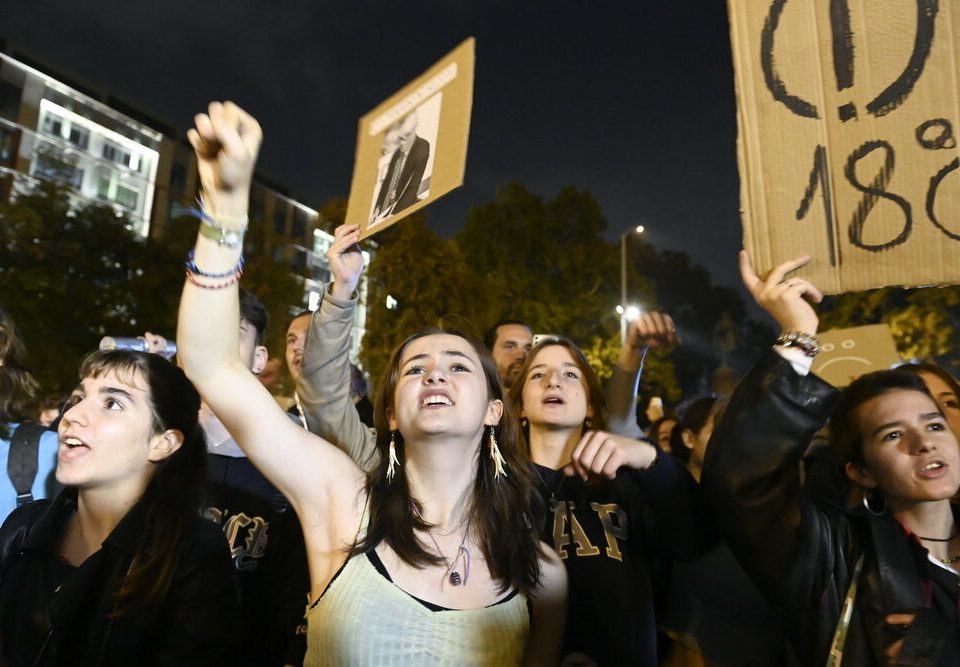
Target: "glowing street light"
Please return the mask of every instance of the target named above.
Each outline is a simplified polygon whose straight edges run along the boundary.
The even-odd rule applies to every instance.
[[[621,248],[621,297],[620,304],[617,308],[617,312],[621,315],[621,344],[625,341],[626,335],[627,322],[640,316],[640,309],[635,306],[628,306],[627,289],[627,238],[631,233],[641,234],[645,231],[645,227],[641,224],[632,229],[629,229],[622,234],[620,238]]]

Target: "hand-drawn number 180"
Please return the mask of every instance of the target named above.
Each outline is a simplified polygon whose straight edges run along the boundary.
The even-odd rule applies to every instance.
[[[913,221],[911,204],[904,198],[886,190],[895,169],[895,151],[888,141],[872,140],[864,143],[848,155],[844,169],[846,180],[857,190],[864,194],[852,215],[848,228],[849,243],[870,252],[879,252],[902,244],[907,241],[912,230]],[[829,253],[831,266],[837,266],[837,254],[834,238],[833,196],[826,149],[823,145],[818,145],[814,152],[814,158],[808,184],[796,213],[797,221],[806,217],[816,192],[819,188],[826,218]],[[870,244],[863,240],[865,223],[870,213],[880,198],[894,202],[901,209],[903,216],[902,228],[895,238],[882,243]],[[948,120],[940,118],[924,122],[916,130],[917,140],[923,148],[933,150],[954,148],[956,144],[951,124]],[[935,206],[940,184],[949,173],[960,168],[960,158],[955,158],[930,179],[926,197],[926,212],[932,223],[951,239],[960,241],[960,235],[947,229],[936,217]],[[884,151],[884,164],[868,184],[864,184],[857,175],[856,168],[858,162],[877,150]],[[935,136],[930,136],[931,129],[935,132]]]

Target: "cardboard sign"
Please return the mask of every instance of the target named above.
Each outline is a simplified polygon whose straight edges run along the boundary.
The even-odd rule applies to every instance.
[[[861,375],[878,370],[887,370],[902,362],[898,354],[892,332],[887,324],[865,326],[831,330],[817,335],[823,349],[815,359],[810,371],[835,386],[841,388],[846,386]]]
[[[360,119],[355,164],[345,222],[361,225],[361,238],[365,238],[386,228],[462,184],[465,165],[472,101],[474,62],[474,39],[470,38],[416,79]]]
[[[738,151],[744,243],[759,273],[807,252],[814,260],[800,273],[829,294],[892,285],[913,286],[960,283],[960,97],[957,74],[960,69],[960,4],[945,0],[728,0],[738,99]]]

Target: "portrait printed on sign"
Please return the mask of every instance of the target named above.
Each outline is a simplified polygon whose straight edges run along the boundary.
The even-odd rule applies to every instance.
[[[377,179],[368,224],[368,229],[399,213],[414,204],[429,197],[434,154],[437,147],[437,134],[442,103],[442,93],[437,93],[389,127],[385,132],[377,172]]]
[[[362,239],[385,229],[462,184],[465,166],[472,102],[474,59],[474,41],[471,37],[425,72],[360,119],[353,177],[345,222],[360,225]]]

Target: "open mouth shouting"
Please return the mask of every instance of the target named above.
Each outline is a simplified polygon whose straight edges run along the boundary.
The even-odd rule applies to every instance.
[[[58,455],[59,460],[64,461],[68,461],[84,455],[89,451],[89,446],[79,438],[71,435],[65,435],[60,440],[61,446]]]
[[[939,459],[935,459],[929,461],[918,469],[918,475],[923,478],[930,479],[935,479],[944,475],[948,467],[946,463]]]
[[[424,408],[441,408],[447,406],[452,406],[454,403],[446,392],[440,391],[429,391],[423,393],[420,398],[419,407]]]

